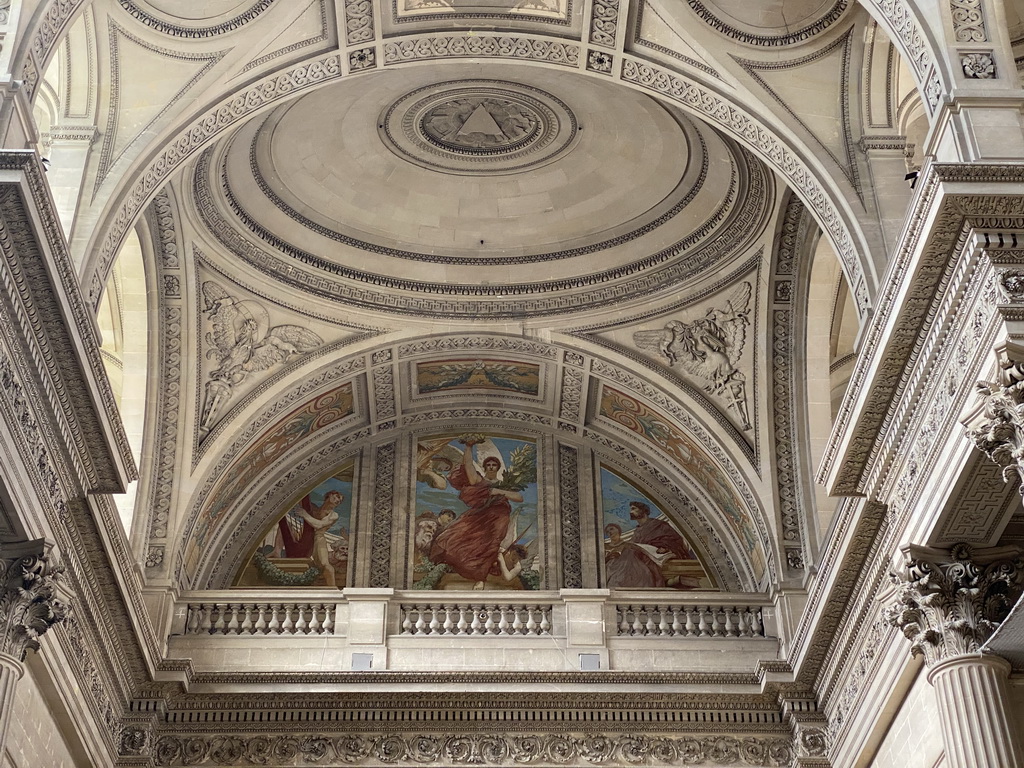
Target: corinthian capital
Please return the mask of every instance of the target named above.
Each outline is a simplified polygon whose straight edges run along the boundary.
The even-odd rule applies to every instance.
[[[912,643],[910,652],[915,656],[923,654],[928,665],[953,656],[979,653],[982,646],[1010,611],[1024,588],[1024,561],[1018,550],[1006,548],[973,554],[967,544],[957,544],[949,551],[915,547],[905,548],[905,569],[900,573],[892,573],[891,577],[897,588],[897,604],[885,609],[885,619],[893,626],[899,628]]]
[[[0,652],[23,661],[28,649],[38,650],[38,639],[54,624],[64,619],[70,608],[58,597],[57,582],[63,569],[50,563],[44,550],[43,539],[11,545],[0,545]]]

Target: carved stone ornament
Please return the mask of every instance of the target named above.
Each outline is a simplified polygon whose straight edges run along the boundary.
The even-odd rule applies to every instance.
[[[969,53],[961,56],[961,64],[965,77],[973,79],[993,79],[995,76],[995,64],[992,55],[988,53]]]
[[[997,270],[998,286],[1003,298],[1008,301],[1015,302],[1024,302],[1024,270],[1018,269],[1003,269]]]
[[[50,564],[43,550],[42,539],[20,545],[0,547],[0,652],[22,661],[28,649],[39,650],[38,638],[45,634],[51,626],[65,619],[70,607],[57,597],[57,581],[64,568]]]
[[[163,735],[156,741],[154,755],[156,766],[205,765],[240,766],[272,764],[284,766],[333,764],[356,765],[535,765],[586,766],[607,764],[686,765],[703,764],[753,766],[791,766],[795,754],[789,739],[721,736],[665,737],[624,734],[611,735],[554,733],[540,734],[408,734],[392,733],[371,736],[358,734],[330,737],[322,735],[213,735],[191,736]]]
[[[994,550],[973,559],[971,548],[965,544],[957,544],[949,551],[912,547],[908,548],[905,572],[890,574],[897,587],[897,604],[886,609],[883,616],[889,624],[899,629],[912,641],[911,652],[914,656],[923,654],[929,667],[942,659],[967,654],[979,654],[982,646],[1010,611],[1024,588],[1024,560],[1016,551]]]
[[[1008,361],[1003,363],[1002,382],[979,381],[976,386],[980,399],[979,404],[967,421],[968,435],[979,449],[1002,468],[1004,483],[1015,477],[1019,481],[1024,479],[1024,390],[1024,364]],[[1024,494],[1024,484],[1021,489]]]

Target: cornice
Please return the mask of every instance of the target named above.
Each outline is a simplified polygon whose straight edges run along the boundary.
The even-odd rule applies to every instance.
[[[5,260],[7,298],[22,318],[8,333],[21,334],[21,343],[39,352],[33,356],[38,380],[45,383],[52,409],[61,423],[61,433],[78,466],[86,491],[120,493],[138,475],[101,358],[93,320],[84,303],[45,179],[34,152],[10,150],[0,152],[0,219],[3,229],[0,244]]]
[[[867,491],[866,482],[873,469],[888,460],[888,451],[881,450],[893,428],[892,409],[921,386],[923,339],[938,321],[933,298],[945,286],[974,226],[1009,226],[1024,219],[1024,199],[1003,184],[1024,184],[1024,165],[932,164],[928,166],[890,266],[877,307],[842,404],[818,477],[833,495],[862,495]],[[937,350],[929,347],[928,356]]]

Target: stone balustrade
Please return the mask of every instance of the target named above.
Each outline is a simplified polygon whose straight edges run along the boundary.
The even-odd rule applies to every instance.
[[[765,636],[761,605],[716,605],[712,604],[694,605],[661,603],[652,604],[616,604],[617,632],[618,636],[693,638],[749,638]]]
[[[524,603],[501,604],[493,602],[465,605],[465,604],[446,603],[417,603],[400,605],[401,616],[400,635],[463,636],[535,636],[550,635],[552,627],[551,614],[552,604]]]

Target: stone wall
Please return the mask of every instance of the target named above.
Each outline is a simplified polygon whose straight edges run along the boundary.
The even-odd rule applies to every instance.
[[[922,672],[910,689],[881,744],[870,768],[933,768],[940,763],[943,753],[942,737],[934,690]]]
[[[74,768],[75,764],[67,745],[61,735],[61,730],[53,717],[30,668],[25,673],[17,685],[13,714],[7,739],[4,768]]]

